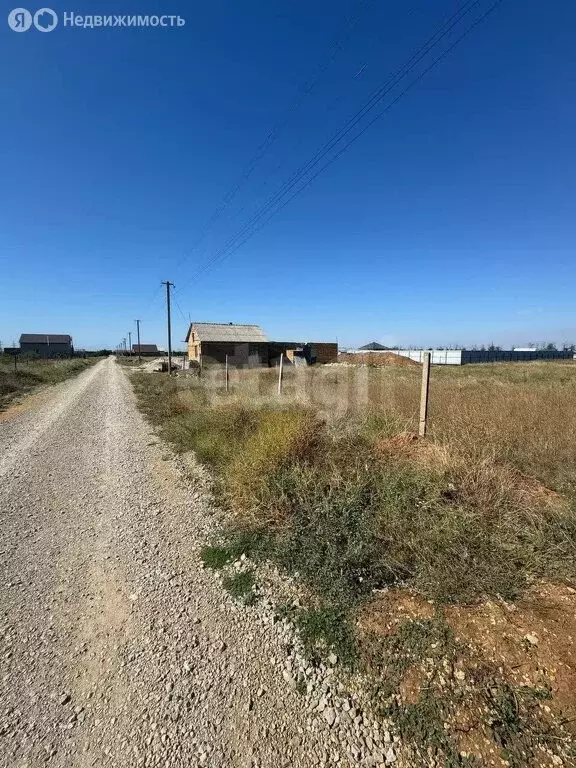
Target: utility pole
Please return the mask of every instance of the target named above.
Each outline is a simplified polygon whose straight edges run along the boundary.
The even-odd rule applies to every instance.
[[[132,333],[130,330],[128,333],[129,341],[129,345],[128,345],[130,356],[132,353],[132,344],[131,339]]]
[[[123,341],[123,346],[124,354],[126,354],[126,339],[124,336]]]
[[[138,354],[139,364],[141,364],[141,357],[140,336],[140,320],[136,318],[135,323],[136,321],[137,331],[137,336]]]
[[[162,281],[162,284],[166,284],[166,295],[167,317],[168,350],[168,372],[171,376],[172,354],[171,329],[171,317],[170,294],[170,287],[175,285],[169,281]]]

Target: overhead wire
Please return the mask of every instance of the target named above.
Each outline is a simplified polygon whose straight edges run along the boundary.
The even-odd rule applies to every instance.
[[[189,322],[184,313],[177,299],[175,294],[176,292],[176,288],[173,284],[172,288],[173,286],[172,298],[183,319],[185,323]]]
[[[382,117],[419,81],[449,55],[454,48],[494,11],[504,0],[497,0],[478,18],[446,49],[438,56],[421,72],[380,112],[372,119],[309,178],[305,179],[306,175],[316,167],[326,155],[340,143],[385,97],[398,84],[456,27],[461,20],[479,4],[481,0],[468,0],[424,44],[385,84],[375,91],[365,104],[325,143],[305,165],[298,169],[282,187],[258,209],[252,217],[223,247],[213,254],[194,276],[185,286],[198,279],[212,267],[233,253],[246,242],[274,216],[307,187],[328,167],[337,159],[378,120]],[[286,199],[286,195],[296,187],[296,191]],[[271,210],[272,212],[260,225],[256,227]]]
[[[203,241],[214,224],[219,220],[256,168],[288,123],[293,113],[297,111],[303,103],[305,99],[316,87],[322,76],[345,46],[351,37],[355,28],[361,19],[363,14],[374,0],[356,0],[357,8],[351,16],[346,19],[344,26],[345,34],[330,45],[326,59],[318,65],[318,70],[312,79],[301,84],[294,100],[285,110],[282,116],[271,128],[264,139],[259,145],[237,179],[228,190],[219,204],[202,227],[198,237],[189,251],[182,256],[174,268],[175,273]]]

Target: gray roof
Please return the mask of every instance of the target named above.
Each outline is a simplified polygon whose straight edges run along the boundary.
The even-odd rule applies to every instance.
[[[62,334],[21,334],[20,339],[20,343],[59,344],[66,344],[72,342],[72,338],[70,335]]]
[[[360,351],[383,351],[387,349],[386,347],[381,344],[377,342],[371,342],[359,348]]]
[[[267,341],[267,337],[259,326],[255,325],[241,324],[191,323],[186,339],[187,341],[192,331],[196,333],[200,342],[250,342],[254,343]]]

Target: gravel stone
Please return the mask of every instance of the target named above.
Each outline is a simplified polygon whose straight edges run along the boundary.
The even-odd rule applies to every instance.
[[[310,665],[292,624],[276,615],[280,603],[301,605],[295,582],[269,565],[258,566],[259,603],[252,607],[237,604],[221,585],[219,575],[203,567],[198,550],[214,535],[223,519],[210,494],[210,480],[192,456],[173,456],[138,411],[127,373],[110,357],[70,380],[34,394],[23,407],[8,409],[0,420],[0,553],[2,560],[0,643],[4,653],[0,686],[0,768],[68,768],[73,765],[106,768],[186,768],[205,764],[213,768],[250,765],[263,768],[349,765],[355,725],[365,722],[360,703],[340,686],[334,653],[326,664]],[[386,753],[386,764],[397,761],[397,744]],[[374,764],[371,754],[359,750],[365,765]],[[253,567],[244,554],[239,561],[240,570]],[[384,743],[393,738],[384,730]]]

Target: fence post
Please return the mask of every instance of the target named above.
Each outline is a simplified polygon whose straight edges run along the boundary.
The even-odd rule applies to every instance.
[[[283,369],[284,353],[281,353],[279,369],[278,388],[278,395],[281,395],[282,391],[283,371]]]
[[[226,353],[225,360],[225,385],[226,393],[230,392],[229,391],[229,375],[228,360],[228,356]]]
[[[425,437],[427,426],[427,419],[429,395],[430,369],[431,357],[431,353],[425,351],[422,372],[421,395],[420,404],[419,437]]]

